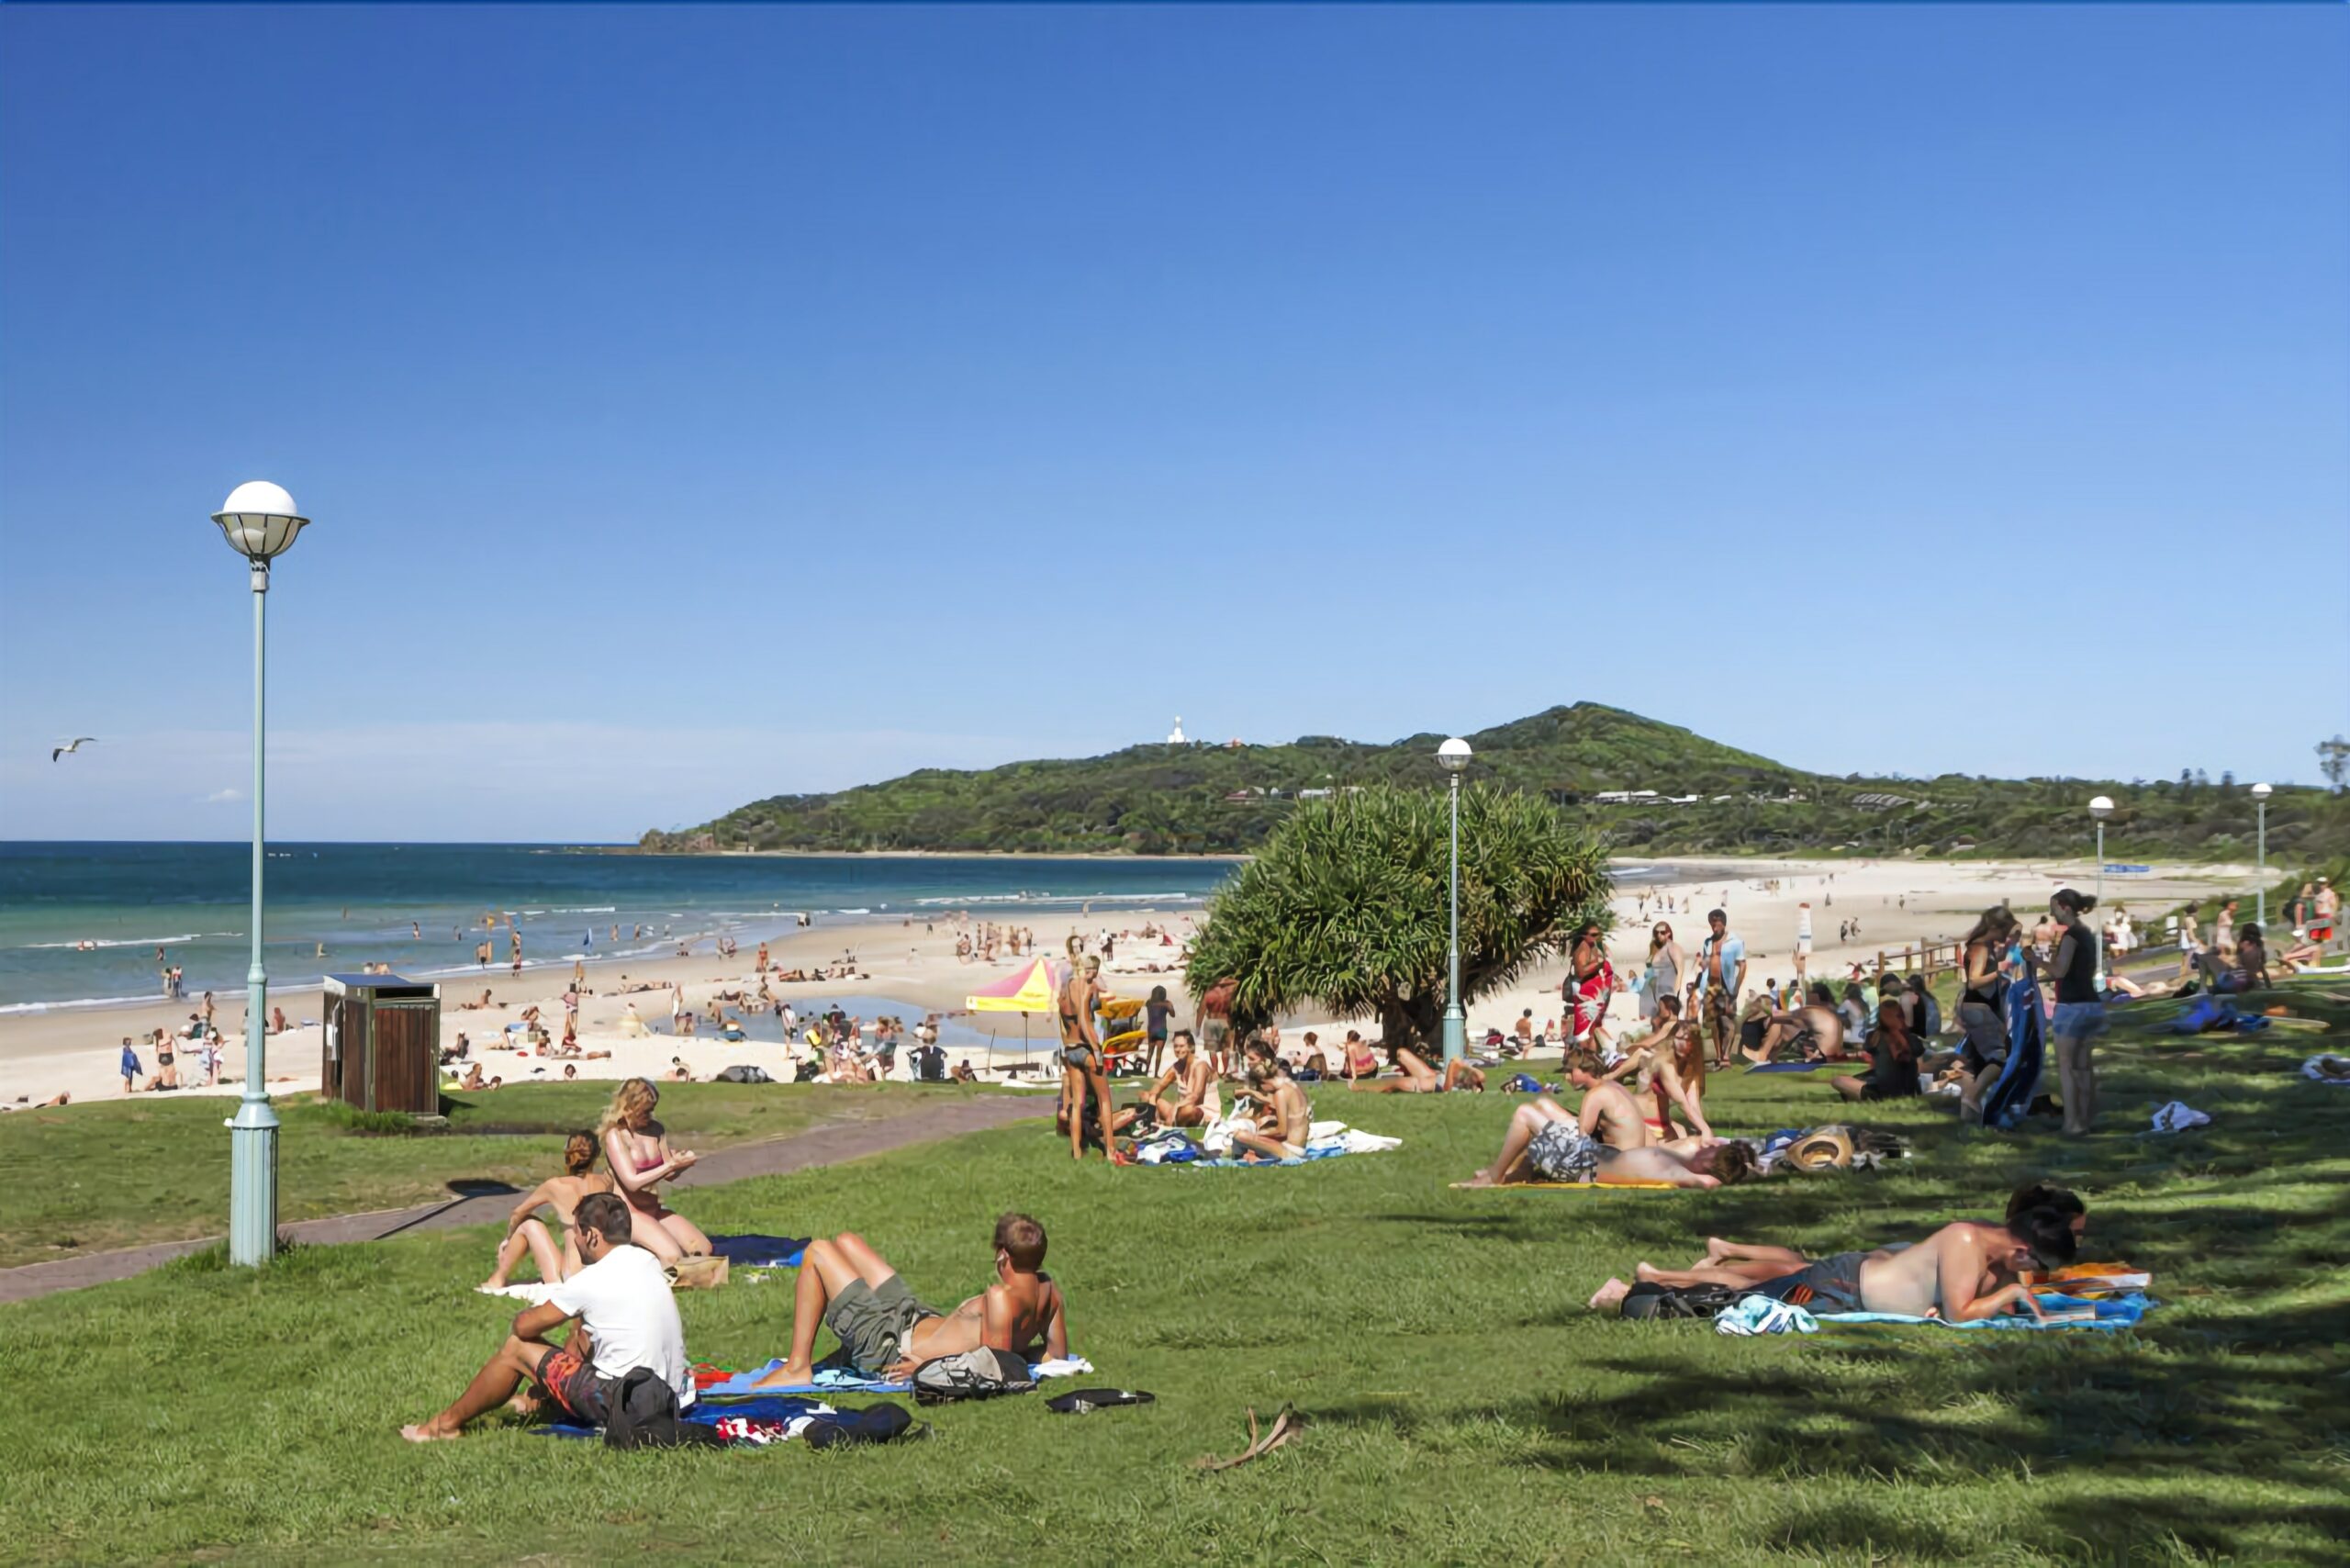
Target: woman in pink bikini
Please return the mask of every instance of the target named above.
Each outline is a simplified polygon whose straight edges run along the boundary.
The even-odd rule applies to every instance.
[[[708,1255],[712,1249],[708,1237],[688,1220],[668,1209],[658,1197],[658,1183],[676,1178],[698,1160],[692,1151],[671,1151],[662,1125],[652,1118],[660,1095],[653,1083],[640,1076],[623,1081],[598,1125],[611,1179],[634,1215],[631,1238],[667,1264],[685,1255]]]

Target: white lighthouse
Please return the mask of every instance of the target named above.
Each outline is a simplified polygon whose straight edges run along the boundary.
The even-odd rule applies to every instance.
[[[1180,715],[1175,720],[1171,732],[1168,737],[1167,744],[1173,745],[1181,745],[1188,744],[1183,730]]]

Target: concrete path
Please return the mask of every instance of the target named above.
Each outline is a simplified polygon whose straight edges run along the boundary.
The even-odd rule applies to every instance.
[[[819,1167],[1052,1114],[1055,1102],[1049,1095],[1023,1094],[960,1100],[897,1117],[826,1126],[787,1137],[723,1149],[705,1156],[673,1185],[705,1186]],[[315,1245],[375,1241],[414,1231],[498,1222],[509,1213],[520,1190],[504,1186],[421,1207],[324,1217],[280,1226],[280,1239]],[[82,1256],[0,1270],[0,1305],[130,1277],[222,1240],[215,1236]]]

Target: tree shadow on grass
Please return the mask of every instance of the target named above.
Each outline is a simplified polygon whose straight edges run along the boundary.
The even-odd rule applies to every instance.
[[[2091,1542],[2117,1562],[2172,1557],[2179,1547],[2203,1557],[2256,1562],[2306,1563],[2317,1568],[2337,1568],[2345,1557],[2342,1542],[2350,1539],[2350,1506],[2247,1505],[2219,1500],[2205,1493],[2154,1496],[2072,1497],[2045,1508],[2048,1529]]]

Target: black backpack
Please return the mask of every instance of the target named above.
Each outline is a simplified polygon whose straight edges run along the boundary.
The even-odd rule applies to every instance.
[[[1619,1315],[1628,1319],[1711,1319],[1747,1293],[1714,1284],[1699,1284],[1677,1289],[1646,1282],[1633,1285],[1620,1303]]]
[[[741,1084],[757,1084],[772,1082],[771,1078],[764,1070],[755,1065],[736,1064],[725,1069],[716,1075],[716,1081]]]
[[[609,1449],[668,1448],[690,1446],[724,1446],[724,1439],[712,1428],[681,1420],[676,1394],[663,1376],[647,1367],[630,1370],[610,1398],[604,1440]]]

